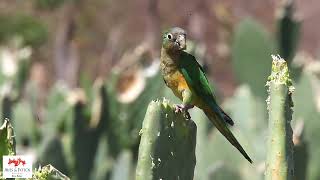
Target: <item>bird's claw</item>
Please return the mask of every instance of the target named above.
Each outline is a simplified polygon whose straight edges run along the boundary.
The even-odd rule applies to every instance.
[[[184,107],[185,106],[178,104],[176,104],[175,107],[175,113],[177,113],[181,112],[182,114]]]
[[[180,104],[176,104],[175,107],[175,113],[180,113],[178,112],[183,113],[184,113],[186,119],[191,119],[191,117],[188,111],[190,109],[194,107],[193,105],[186,105]]]

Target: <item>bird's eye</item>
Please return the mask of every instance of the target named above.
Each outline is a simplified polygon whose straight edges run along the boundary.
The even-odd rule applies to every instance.
[[[170,34],[167,35],[168,39],[172,39],[172,35]]]

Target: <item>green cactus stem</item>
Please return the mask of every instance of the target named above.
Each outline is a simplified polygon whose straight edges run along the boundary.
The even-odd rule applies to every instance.
[[[74,156],[74,169],[76,172],[75,178],[79,180],[85,180],[89,179],[90,173],[92,169],[94,162],[94,158],[97,151],[99,140],[105,128],[105,122],[107,121],[108,115],[107,107],[108,102],[104,84],[97,82],[94,86],[95,98],[97,102],[92,104],[97,104],[92,108],[100,108],[98,109],[93,109],[91,114],[88,107],[90,107],[86,101],[82,100],[81,93],[76,93],[75,102],[73,109],[73,120],[71,129],[72,144],[71,148]]]
[[[265,180],[289,180],[293,179],[294,172],[293,159],[293,150],[292,129],[290,123],[292,119],[292,110],[293,104],[291,96],[294,90],[289,77],[289,72],[286,61],[279,56],[272,56],[273,59],[272,64],[272,71],[267,83],[269,95],[267,102],[269,114],[269,134],[267,144],[267,148],[266,173]]]
[[[130,151],[124,150],[125,151],[121,152],[117,159],[112,171],[111,178],[109,179],[114,180],[128,180],[132,179],[131,169],[132,167],[132,154]]]
[[[278,27],[277,25],[278,30],[277,35],[279,40],[278,43],[280,55],[286,60],[287,60],[289,67],[291,67],[291,63],[296,51],[300,35],[301,20],[297,19],[298,18],[294,16],[295,10],[295,5],[294,0],[284,0],[281,5],[279,11],[277,18]]]
[[[0,162],[1,172],[2,170],[2,166],[3,162],[2,161],[2,157],[5,155],[15,155],[16,153],[16,148],[15,137],[14,133],[13,128],[9,120],[10,119],[5,119],[3,124],[0,128]]]
[[[138,162],[136,172],[136,180],[157,180],[161,179],[164,180],[168,179],[183,180],[192,180],[194,175],[194,170],[196,162],[195,152],[196,140],[196,124],[191,120],[187,120],[180,114],[176,114],[173,107],[165,100],[161,101],[153,101],[149,104],[143,123],[141,131],[140,130],[141,140],[139,150]]]
[[[12,99],[9,94],[5,94],[2,98],[1,96],[1,107],[2,113],[0,117],[2,117],[2,119],[12,119],[12,109],[13,103]]]
[[[264,88],[265,78],[270,73],[269,68],[271,67],[270,64],[269,54],[274,51],[274,43],[270,35],[261,24],[252,19],[248,18],[240,22],[235,28],[235,33],[232,48],[232,62],[235,74],[235,76],[240,83],[249,85],[250,89],[256,97],[261,97],[261,99],[265,99],[267,95]],[[251,66],[254,65],[254,68]]]
[[[0,128],[0,152],[1,156],[6,155],[15,155],[15,137],[14,133],[13,128],[9,119],[5,119],[4,123],[3,124]]]
[[[292,180],[303,180],[307,179],[307,174],[308,166],[310,162],[309,160],[310,156],[309,150],[310,143],[306,140],[305,133],[304,121],[297,121],[295,125],[293,132],[294,132],[293,138],[294,148],[294,179]]]
[[[298,66],[299,65],[293,63],[293,59],[296,53],[297,48],[299,43],[299,40],[301,32],[301,19],[298,19],[296,15],[295,14],[296,9],[295,6],[295,1],[293,0],[283,0],[280,7],[279,8],[277,16],[277,31],[278,47],[280,55],[286,60],[290,69],[291,78],[295,81],[297,81],[300,77],[302,70],[302,68]]]

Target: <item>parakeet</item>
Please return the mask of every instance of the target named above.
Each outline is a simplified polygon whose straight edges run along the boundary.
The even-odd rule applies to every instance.
[[[170,88],[177,97],[182,100],[182,104],[176,106],[176,112],[182,112],[189,114],[187,110],[196,106],[203,110],[207,117],[232,145],[236,147],[247,160],[251,163],[253,162],[229,129],[228,130],[227,123],[233,125],[234,123],[232,119],[228,116],[216,102],[215,97],[204,72],[200,64],[196,60],[194,56],[184,51],[186,48],[186,32],[182,28],[174,27],[165,32],[162,37],[161,59],[160,66],[162,75],[166,85]]]

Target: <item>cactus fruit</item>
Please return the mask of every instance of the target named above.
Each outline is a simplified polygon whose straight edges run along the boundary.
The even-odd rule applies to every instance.
[[[292,94],[294,89],[292,85],[287,64],[286,61],[279,56],[272,56],[273,59],[272,64],[272,71],[267,83],[269,96],[267,100],[268,109],[269,113],[269,134],[267,144],[268,148],[267,152],[266,169],[266,180],[286,180],[293,179],[294,174],[293,157],[293,145],[292,136],[293,134],[291,126],[292,115],[293,111],[292,109],[293,105],[292,98]]]
[[[141,140],[139,150],[138,162],[136,170],[136,180],[156,180],[163,179],[192,180],[194,175],[194,170],[196,162],[195,152],[196,140],[196,124],[191,120],[186,120],[182,114],[176,114],[173,107],[165,100],[161,101],[153,101],[149,104],[142,127],[140,132],[141,136]]]

